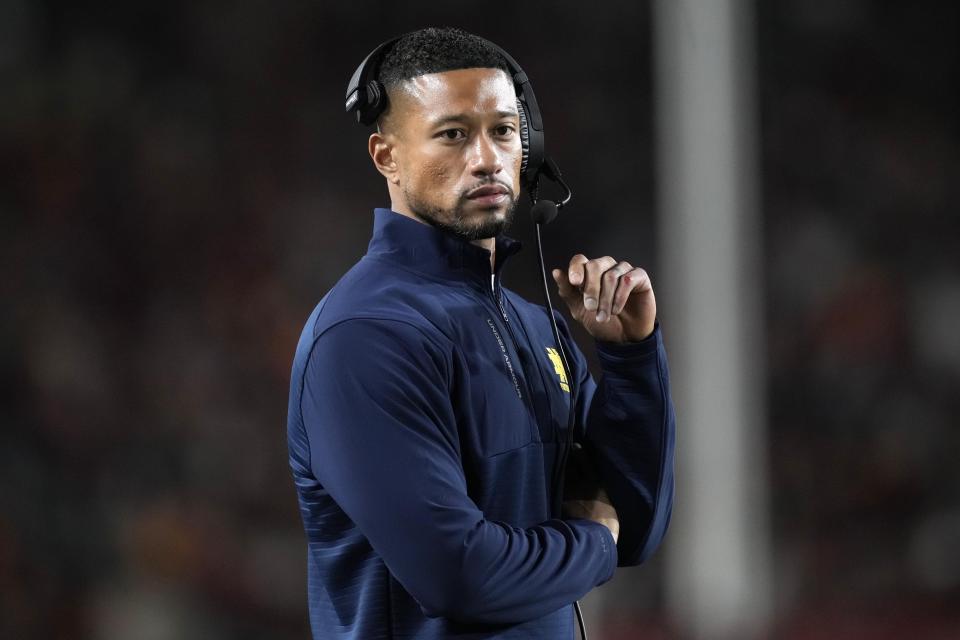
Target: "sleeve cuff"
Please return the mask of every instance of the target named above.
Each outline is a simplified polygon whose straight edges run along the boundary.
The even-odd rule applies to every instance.
[[[662,338],[659,321],[657,321],[651,334],[642,340],[637,342],[618,343],[599,340],[594,340],[598,356],[602,364],[615,364],[620,362],[631,361],[655,354],[658,350],[662,343]]]
[[[616,542],[611,531],[605,525],[599,525],[601,529],[600,534],[602,537],[602,544],[607,562],[608,572],[605,577],[597,586],[604,584],[613,578],[618,562],[618,555]]]
[[[613,576],[618,563],[618,550],[613,535],[609,529],[604,525],[594,521],[586,519],[576,519],[569,522],[576,522],[589,528],[589,533],[597,542],[602,554],[602,570],[598,581],[595,586],[599,586],[609,581]]]

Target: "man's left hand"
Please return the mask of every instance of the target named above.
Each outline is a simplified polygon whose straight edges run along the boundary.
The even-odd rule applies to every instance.
[[[573,318],[580,322],[595,339],[611,342],[637,342],[651,335],[654,329],[656,317],[656,303],[651,281],[645,270],[607,256],[590,260],[580,253],[571,259],[567,270],[555,269],[551,273],[558,286],[560,295],[567,305]]]

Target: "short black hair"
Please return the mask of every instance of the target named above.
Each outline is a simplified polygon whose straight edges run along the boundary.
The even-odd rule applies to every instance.
[[[385,55],[379,69],[378,79],[389,90],[408,80],[421,75],[470,68],[499,68],[511,76],[509,65],[499,51],[484,39],[455,27],[430,27],[406,34],[397,41]]]

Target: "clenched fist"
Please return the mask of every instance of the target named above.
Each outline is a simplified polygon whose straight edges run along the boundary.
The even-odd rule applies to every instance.
[[[558,286],[560,296],[566,303],[572,316],[596,339],[611,342],[637,342],[651,335],[654,329],[656,317],[656,303],[651,281],[645,270],[607,256],[590,260],[581,253],[572,258],[566,271],[554,268],[552,275]]]

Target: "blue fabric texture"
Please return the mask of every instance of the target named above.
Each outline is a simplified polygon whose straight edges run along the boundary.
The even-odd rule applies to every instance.
[[[650,556],[665,535],[672,507],[675,427],[666,356],[659,327],[643,342],[624,344],[595,342],[603,373],[597,385],[561,314],[556,313],[573,372],[566,372],[550,351],[555,347],[546,308],[526,301],[500,284],[502,269],[520,243],[503,235],[496,237],[496,266],[491,275],[489,251],[388,209],[375,209],[373,234],[366,255],[325,295],[306,322],[294,359],[288,413],[289,457],[307,539],[308,602],[313,635],[316,640],[574,638],[572,602],[612,577],[615,567],[637,565]],[[575,376],[577,428],[585,433],[584,449],[598,469],[622,524],[618,545],[606,527],[588,520],[562,519],[552,512],[552,473],[565,443],[570,393],[567,375]]]

